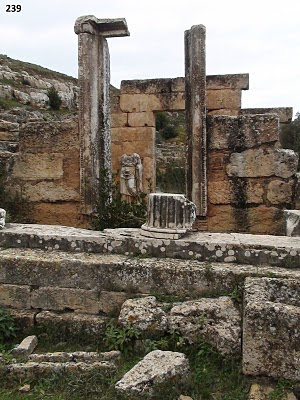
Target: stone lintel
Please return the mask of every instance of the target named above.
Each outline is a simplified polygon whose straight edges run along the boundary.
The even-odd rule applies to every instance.
[[[110,19],[99,19],[91,15],[86,16],[82,16],[78,18],[75,23],[74,29],[76,34],[88,33],[101,36],[108,38],[109,37],[120,37],[129,36],[130,34],[128,30],[126,19],[122,18]]]
[[[185,77],[177,77],[175,78],[158,78],[152,79],[130,80],[121,80],[121,94],[161,93],[178,92],[185,90]],[[244,90],[249,90],[249,74],[243,74],[210,75],[206,77],[207,90],[219,90],[223,89]]]
[[[279,107],[275,108],[249,108],[241,109],[240,112],[241,115],[258,114],[277,114],[280,120],[280,123],[287,123],[291,122],[293,115],[293,108],[291,107]]]

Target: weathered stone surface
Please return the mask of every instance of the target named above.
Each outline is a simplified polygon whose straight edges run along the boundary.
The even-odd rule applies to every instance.
[[[0,208],[0,229],[3,229],[5,227],[6,211],[4,209]]]
[[[191,229],[193,223],[196,218],[196,209],[195,204],[188,200],[185,196],[180,194],[158,193],[151,193],[148,195],[147,214],[147,219],[146,223],[142,225],[140,233],[144,236],[169,239],[177,239],[183,236],[187,231]]]
[[[21,286],[5,284],[0,284],[0,306],[6,306],[11,307],[19,309],[30,309],[30,287],[25,285]]]
[[[33,202],[38,202],[43,201],[47,202],[70,201],[79,201],[80,197],[78,192],[73,187],[69,187],[64,184],[58,184],[54,182],[39,182],[35,184],[25,184],[22,189],[22,196],[25,200]]]
[[[33,222],[37,223],[42,222],[46,224],[54,224],[66,226],[78,226],[76,227],[86,226],[85,220],[83,216],[80,211],[80,203],[72,201],[66,201],[62,202],[58,201],[56,202],[36,202],[38,203],[31,202],[30,217]]]
[[[99,311],[99,304],[98,300],[99,296],[98,292],[94,290],[73,289],[65,288],[43,287],[31,292],[31,306],[34,308],[38,308],[48,310],[73,310],[80,313],[81,312],[91,314],[97,314]]]
[[[134,127],[147,127],[147,126],[151,127],[155,127],[155,114],[152,112],[141,112],[139,113],[129,113],[128,116],[128,125]]]
[[[111,116],[111,127],[113,128],[124,127],[128,126],[128,113],[112,113]]]
[[[291,237],[292,236],[300,236],[300,210],[286,210],[284,211],[286,222],[286,235]]]
[[[160,98],[155,94],[122,94],[120,100],[120,107],[123,112],[136,113],[146,112],[159,111],[164,109],[163,105]]]
[[[249,231],[253,233],[258,233],[262,235],[281,235],[285,234],[284,229],[284,216],[283,211],[277,208],[273,207],[269,207],[263,204],[256,207],[252,207],[247,210],[247,215],[249,226]]]
[[[128,299],[134,297],[140,297],[141,293],[140,295],[135,293],[136,294],[125,292],[105,291],[101,291],[100,293],[99,304],[99,311],[102,313],[110,315],[114,314],[119,313],[124,302]]]
[[[200,340],[203,339],[214,347],[222,354],[228,354],[239,353],[241,350],[241,317],[232,300],[228,297],[219,297],[221,298],[195,300],[185,302],[179,305],[175,305],[171,310],[169,320],[169,325],[172,330],[178,331],[191,343],[196,343]]]
[[[163,332],[167,330],[167,315],[162,309],[157,302],[155,296],[151,296],[138,299],[132,299],[126,300],[122,306],[118,320],[120,324],[125,325],[132,324],[140,331],[145,331],[150,334],[153,333]]]
[[[222,180],[218,181],[208,182],[208,199],[210,203],[217,204],[237,204],[240,202],[241,194],[241,185],[238,185],[236,180],[235,182],[229,181]],[[263,203],[264,188],[262,184],[263,183],[247,180],[243,186],[244,188],[244,202],[248,204],[254,203],[255,204],[259,204]]]
[[[28,332],[32,332],[32,328],[34,327],[35,323],[35,317],[37,313],[37,311],[35,310],[11,309],[10,312],[13,318],[18,330],[24,333],[25,334]]]
[[[239,113],[242,115],[255,114],[277,114],[281,123],[287,123],[291,122],[293,115],[293,108],[291,107],[279,107],[277,108],[251,108],[241,109]]]
[[[296,174],[298,162],[298,155],[291,150],[283,149],[265,149],[260,148],[258,149],[252,149],[246,150],[240,153],[233,153],[230,158],[230,163],[227,167],[227,172],[229,176],[247,177],[272,176],[276,176],[284,178],[288,178]]]
[[[273,204],[282,204],[286,203],[290,204],[292,201],[294,182],[292,181],[287,182],[279,180],[274,180],[269,183],[267,190],[267,199]]]
[[[189,396],[182,395],[177,399],[180,400],[194,400]]]
[[[202,217],[207,215],[207,142],[206,119],[206,106],[207,102],[206,81],[206,28],[202,25],[195,25],[189,30],[185,32],[185,77],[186,111],[187,150],[186,173],[186,196],[196,205],[196,215]]]
[[[209,116],[207,120],[208,126],[209,148],[218,150],[223,149],[229,149],[235,151],[239,151],[266,143],[271,143],[279,140],[279,120],[277,115],[250,115],[248,116]]]
[[[87,34],[100,35],[106,37],[116,37],[129,36],[129,33],[126,21],[124,18],[107,19],[99,19],[92,15],[78,17],[75,23],[74,30],[76,34],[89,33]]]
[[[24,381],[27,380],[36,380],[44,378],[50,375],[59,373],[62,374],[78,374],[98,372],[103,372],[103,375],[110,374],[116,369],[115,364],[105,361],[89,363],[80,362],[75,363],[61,363],[41,362],[43,363],[32,362],[16,364],[11,364],[5,368],[5,376],[7,380],[16,379]]]
[[[179,380],[185,378],[189,371],[189,364],[185,355],[181,353],[175,352],[156,350],[146,355],[143,360],[139,362],[136,366],[126,373],[122,379],[116,383],[115,387],[117,391],[127,395],[138,396],[145,393],[153,392],[156,385],[174,379]]]
[[[41,249],[42,250],[53,250],[68,251],[72,253],[72,258],[77,256],[74,254],[83,252],[92,253],[121,254],[129,256],[142,254],[162,258],[166,257],[192,259],[203,261],[234,262],[228,258],[229,251],[234,250],[235,262],[256,265],[268,265],[285,266],[285,259],[292,252],[295,266],[300,262],[300,239],[283,236],[277,236],[231,233],[194,232],[179,240],[164,240],[144,237],[139,233],[139,229],[132,229],[128,228],[107,230],[103,232],[55,225],[9,224],[5,229],[0,231],[0,247]],[[259,206],[260,218],[268,209],[279,211],[275,208]],[[108,279],[104,280],[105,275],[101,278],[107,285],[104,290],[111,290]],[[6,250],[1,251],[0,265],[3,258]],[[224,208],[228,211],[229,206],[216,206],[216,208]],[[273,258],[273,251],[278,255]],[[100,255],[95,255],[95,261]],[[90,253],[87,258],[93,257]],[[123,291],[122,287],[117,291]],[[78,254],[79,258],[84,255]]]
[[[24,154],[16,159],[13,169],[12,178],[18,179],[22,179],[26,181],[49,179],[59,179],[63,177],[63,155],[56,153],[49,154],[43,153],[38,154]]]
[[[60,352],[40,354],[33,354],[28,357],[29,361],[41,363],[42,362],[80,362],[91,363],[97,361],[109,361],[114,362],[119,361],[121,357],[121,353],[118,351],[102,352],[104,353],[94,352],[86,352],[80,351],[82,352],[74,352],[70,353],[64,352]]]
[[[70,336],[77,337],[77,340],[82,334],[86,338],[99,338],[103,337],[105,332],[108,321],[107,317],[94,316],[86,314],[81,314],[72,312],[70,313],[56,313],[48,311],[42,311],[36,315],[36,322],[39,329],[48,333],[49,334],[54,325],[56,329],[55,335],[57,336],[61,335],[63,339],[70,338]]]
[[[23,357],[21,356],[27,357],[34,351],[38,344],[38,340],[36,336],[28,336],[16,347],[12,350],[13,357],[14,356],[19,357]]]
[[[299,342],[300,304],[300,299],[299,280],[288,279],[256,278],[247,278],[245,285],[245,301],[243,331],[243,370],[245,374],[256,375],[264,375],[276,378],[282,378],[294,380],[300,380]]]
[[[239,110],[241,107],[241,90],[223,89],[221,90],[207,90],[207,96],[206,100],[207,108],[211,110],[214,109],[222,109]]]

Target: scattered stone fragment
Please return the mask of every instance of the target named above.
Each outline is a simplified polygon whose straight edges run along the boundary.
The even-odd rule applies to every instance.
[[[115,386],[116,390],[123,394],[131,396],[137,396],[144,393],[152,393],[156,385],[171,379],[173,380],[177,379],[180,380],[187,376],[189,369],[189,362],[185,355],[181,353],[168,351],[155,350],[145,356],[143,360],[142,360],[128,372],[124,376],[121,380],[117,382]]]
[[[83,362],[90,363],[98,361],[113,361],[111,362],[118,361],[121,357],[121,353],[118,351],[111,351],[109,352],[105,352],[101,353],[95,352],[75,352],[71,353],[63,352],[59,352],[40,354],[33,354],[29,356],[29,361],[42,363],[40,362]]]
[[[159,305],[154,295],[142,298],[126,300],[122,306],[119,317],[119,324],[126,325],[130,323],[135,326],[138,330],[143,331],[149,333],[154,333],[163,332],[167,330],[167,316],[166,314]]]
[[[193,400],[191,397],[183,395],[181,395],[178,400]]]
[[[275,386],[257,384],[255,383],[251,385],[251,386],[248,400],[268,400],[271,398],[270,396],[272,392],[276,389]],[[282,395],[281,400],[297,400],[297,399],[292,392],[287,392]]]
[[[36,347],[38,343],[38,340],[36,336],[28,336],[16,347],[13,349],[12,353],[13,355],[18,357],[21,356],[27,357],[28,356],[33,352]]]
[[[31,388],[32,387],[28,384],[25,384],[25,385],[20,388],[19,387],[19,392],[22,393],[26,393],[30,392]]]
[[[0,208],[0,229],[3,229],[5,226],[6,211],[4,209]]]
[[[188,301],[179,305],[175,305],[171,310],[169,320],[169,325],[172,330],[177,330],[191,343],[197,343],[198,339],[203,339],[208,343],[215,347],[222,354],[229,354],[241,352],[241,317],[239,312],[230,298],[225,296],[218,298],[205,298],[195,301]]]
[[[284,211],[286,222],[286,235],[291,237],[296,236],[300,236],[300,210],[286,210]]]

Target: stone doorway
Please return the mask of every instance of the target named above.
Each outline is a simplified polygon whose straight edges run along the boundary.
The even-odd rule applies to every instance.
[[[185,151],[186,145],[186,129],[185,112],[181,111],[171,112],[168,111],[164,112],[159,112],[155,113],[155,128],[156,132],[155,145],[156,173],[156,192],[177,193],[185,193],[186,177],[186,155]]]

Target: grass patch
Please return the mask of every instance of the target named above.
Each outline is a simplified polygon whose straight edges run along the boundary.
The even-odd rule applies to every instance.
[[[25,108],[25,106],[16,100],[12,99],[8,99],[0,98],[0,110],[1,108],[6,110],[12,108],[17,107],[21,107]]]

